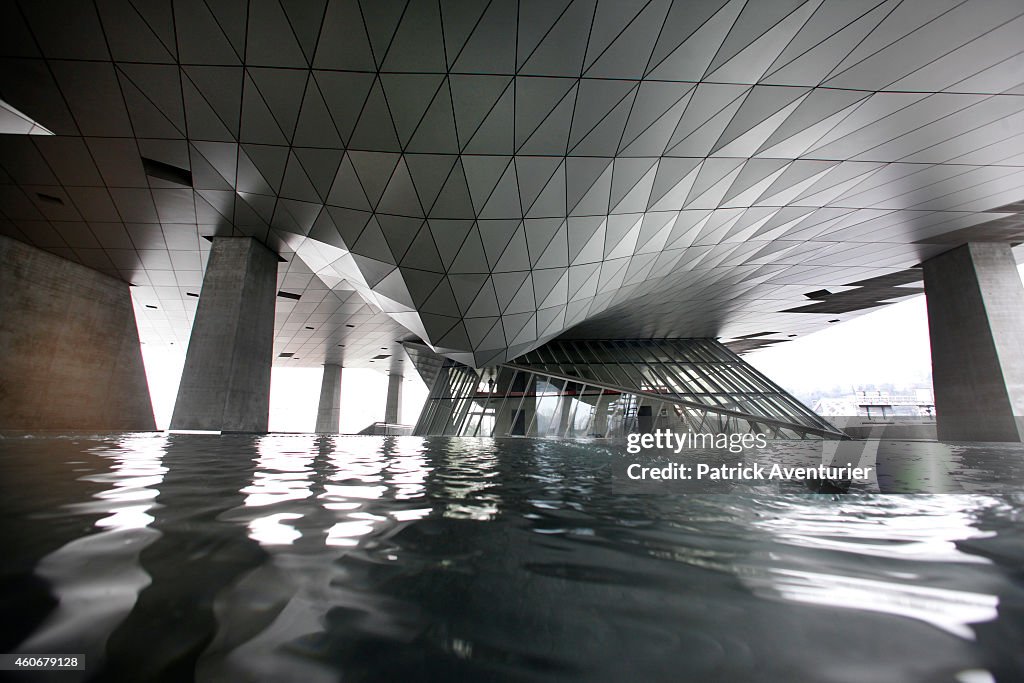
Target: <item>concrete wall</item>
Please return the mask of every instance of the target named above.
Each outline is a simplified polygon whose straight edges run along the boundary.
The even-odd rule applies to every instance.
[[[1021,417],[1024,413],[1024,291],[1009,244],[971,242],[923,263],[932,353],[933,378],[939,439],[958,441],[1020,441],[1024,433]]]
[[[170,428],[174,430],[205,430],[229,432],[264,433],[268,428],[270,378],[272,359],[278,256],[249,237],[216,237],[214,241],[204,279]]]
[[[125,282],[0,235],[0,423],[1,430],[98,430],[102,431],[155,430],[155,425],[129,287]]]

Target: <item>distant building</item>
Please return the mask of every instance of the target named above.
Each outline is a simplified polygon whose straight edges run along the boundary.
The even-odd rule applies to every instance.
[[[824,416],[856,416],[872,418],[901,417],[935,417],[935,408],[932,390],[927,387],[916,387],[897,392],[881,390],[855,390],[852,394],[836,397],[822,397],[813,404],[813,410],[818,414]]]

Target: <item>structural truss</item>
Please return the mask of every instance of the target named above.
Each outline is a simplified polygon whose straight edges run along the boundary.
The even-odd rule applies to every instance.
[[[808,409],[720,343],[705,339],[669,339],[661,340],[583,340],[551,342],[497,368],[477,370],[435,355],[418,343],[407,344],[412,359],[431,392],[414,432],[422,435],[598,437],[623,437],[630,433],[667,429],[682,433],[763,433],[778,438],[845,438],[843,433]]]

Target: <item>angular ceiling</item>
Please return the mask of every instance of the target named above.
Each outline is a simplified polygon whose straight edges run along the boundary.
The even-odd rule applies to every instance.
[[[1024,6],[1017,0],[704,0],[699,2],[560,0],[360,2],[354,0],[144,3],[120,0],[5,3],[1,98],[54,136],[4,136],[0,141],[2,231],[130,280],[153,270],[121,253],[101,236],[142,224],[205,235],[246,233],[303,262],[324,287],[358,295],[434,349],[474,366],[509,360],[557,336],[760,336],[766,329],[779,340],[818,329],[839,316],[808,305],[811,290],[848,291],[860,281],[902,272],[950,247],[950,234],[1019,242],[1021,230],[970,229],[1017,213],[998,209],[1024,198]],[[191,188],[152,174],[141,157],[190,171]],[[173,248],[166,246],[132,243],[136,251]]]

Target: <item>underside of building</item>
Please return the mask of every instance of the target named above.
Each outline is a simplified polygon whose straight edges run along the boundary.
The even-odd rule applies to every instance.
[[[56,267],[38,258],[4,282],[0,351],[51,358],[4,371],[0,429],[127,426],[84,409],[105,400],[111,353],[125,354],[117,386],[137,405],[149,406],[131,319],[143,344],[189,347],[172,429],[266,432],[270,365],[325,367],[318,431],[336,432],[342,368],[376,368],[391,375],[386,424],[399,423],[398,399],[409,358],[436,357],[431,398],[417,428],[421,433],[607,435],[665,424],[823,437],[837,432],[733,355],[800,337],[928,289],[937,409],[943,438],[1021,440],[1024,409],[1024,302],[1011,245],[1024,241],[1024,56],[1024,8],[1017,0],[511,1],[132,2],[23,2],[0,5],[0,229],[7,254],[32,249],[71,263],[54,290],[37,287]],[[25,292],[62,297],[101,277],[119,316],[68,322],[67,307],[45,306]],[[76,405],[30,420],[15,406],[46,405],[48,368],[63,362],[83,365]],[[93,355],[65,353],[103,324],[112,344]],[[152,413],[144,408],[130,422],[135,429],[152,429]]]

